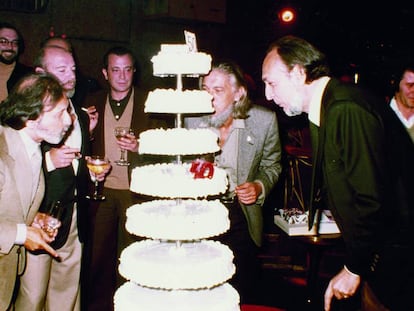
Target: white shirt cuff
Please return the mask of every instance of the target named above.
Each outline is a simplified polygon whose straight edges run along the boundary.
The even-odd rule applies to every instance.
[[[16,237],[15,244],[19,245],[23,245],[25,243],[27,235],[27,228],[25,224],[17,224],[17,232]]]
[[[50,151],[46,152],[44,156],[45,156],[45,160],[47,172],[49,172],[55,170],[56,168],[53,163],[50,156],[50,152],[48,152]]]

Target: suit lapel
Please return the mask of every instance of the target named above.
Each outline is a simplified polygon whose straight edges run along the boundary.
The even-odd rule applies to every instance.
[[[27,216],[28,208],[31,203],[31,191],[27,191],[27,189],[32,189],[32,175],[31,164],[24,146],[23,142],[17,132],[5,127],[7,144],[9,148],[9,153],[14,162],[14,170],[15,181],[17,189],[16,189],[19,194],[23,215]],[[28,178],[27,172],[29,171],[30,173]]]
[[[323,96],[322,101],[320,115],[320,125],[319,127],[314,124],[310,122],[310,131],[312,143],[312,150],[313,157],[312,161],[313,165],[311,185],[311,194],[309,207],[308,224],[308,229],[311,230],[315,220],[315,216],[319,215],[318,210],[320,206],[320,192],[322,184],[322,161],[324,149],[325,139],[325,107],[326,101]],[[318,231],[319,221],[317,218],[316,225],[317,233]]]
[[[249,128],[247,120],[245,120],[245,128],[239,128],[239,146],[241,147],[238,153],[237,169],[238,175],[238,183],[248,180],[249,169],[246,169],[246,163],[250,164],[254,161],[254,157],[256,153],[256,138],[253,132]]]

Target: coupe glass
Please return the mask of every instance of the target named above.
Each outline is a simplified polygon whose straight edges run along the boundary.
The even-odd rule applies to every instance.
[[[88,168],[94,175],[91,175],[92,182],[93,180],[94,182],[94,191],[92,195],[89,195],[85,196],[89,199],[96,200],[105,200],[105,196],[99,193],[99,181],[93,176],[100,174],[109,168],[110,164],[110,162],[107,157],[101,156],[89,156],[91,157],[86,157],[87,165]]]
[[[129,134],[133,134],[133,130],[127,127],[117,127],[114,129],[114,133],[117,140],[119,140],[124,137],[125,137]],[[125,149],[121,148],[120,150],[121,152],[120,159],[115,161],[116,164],[120,166],[126,166],[130,165],[130,163],[126,158]]]

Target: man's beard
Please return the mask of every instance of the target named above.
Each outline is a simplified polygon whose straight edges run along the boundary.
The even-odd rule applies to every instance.
[[[234,106],[233,104],[228,106],[224,111],[219,114],[210,116],[210,118],[209,123],[211,127],[220,128],[232,115],[234,110]]]
[[[7,58],[5,58],[1,53],[0,56],[0,62],[5,64],[8,65],[12,64],[16,61],[17,55],[18,54],[13,51],[9,51],[9,52],[13,52],[14,54]]]
[[[72,90],[68,90],[67,89],[66,94],[68,98],[72,98],[73,97],[75,93],[75,89],[70,89]]]

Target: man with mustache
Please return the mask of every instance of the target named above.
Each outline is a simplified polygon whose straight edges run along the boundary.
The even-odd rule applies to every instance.
[[[12,304],[13,294],[16,289],[18,277],[24,272],[28,273],[30,268],[25,265],[27,251],[45,250],[55,259],[60,256],[49,243],[53,241],[54,235],[50,236],[39,227],[35,217],[44,195],[45,187],[44,177],[41,171],[41,157],[40,142],[45,141],[55,144],[60,142],[71,123],[71,119],[67,110],[68,102],[63,90],[57,81],[49,75],[38,75],[32,74],[21,79],[5,101],[0,106],[0,252],[0,311],[12,310]]]
[[[11,24],[0,22],[0,102],[4,100],[18,80],[27,74],[32,72],[32,68],[18,62],[18,58],[21,53],[23,53],[24,47],[23,38],[17,29]]]

